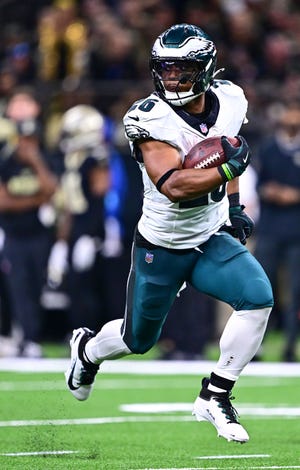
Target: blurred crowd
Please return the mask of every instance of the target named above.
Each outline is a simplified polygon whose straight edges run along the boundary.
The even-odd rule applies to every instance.
[[[253,217],[259,219],[259,198],[256,186],[259,175],[259,154],[262,141],[273,136],[282,121],[282,113],[286,105],[300,101],[300,3],[295,0],[168,0],[32,0],[28,2],[8,0],[0,3],[0,114],[5,137],[0,133],[1,140],[21,137],[19,144],[12,143],[11,153],[21,153],[19,166],[11,167],[1,146],[0,176],[3,200],[0,204],[0,222],[4,248],[1,255],[1,324],[2,346],[13,334],[19,337],[15,350],[9,341],[7,348],[0,346],[0,355],[42,356],[41,341],[48,338],[61,340],[74,327],[82,326],[82,317],[89,321],[89,327],[99,329],[107,320],[122,317],[132,235],[141,209],[142,189],[138,169],[130,157],[128,144],[124,136],[122,117],[132,102],[147,95],[153,88],[148,66],[150,49],[157,36],[172,24],[186,22],[202,27],[217,44],[219,77],[230,80],[242,86],[249,101],[248,123],[242,131],[256,156],[243,185],[242,193]],[[187,309],[184,295],[178,302],[162,337],[162,356],[168,359],[203,357],[206,343],[215,337],[216,309],[210,301],[191,292]],[[66,112],[82,104],[88,109],[78,111],[81,123],[92,114],[96,123],[100,115],[101,139],[91,148],[79,148],[68,150],[62,144]],[[179,325],[183,310],[187,329],[196,334],[188,312],[196,310],[195,305],[202,305],[202,331],[190,341],[188,350]],[[17,175],[22,177],[23,205],[16,207],[7,195]],[[292,330],[296,333],[300,304],[299,285],[294,287]],[[296,123],[296,137],[289,151],[300,152],[299,132],[300,118]],[[296,359],[294,334],[289,354],[287,360]],[[17,253],[37,251],[35,262]],[[21,278],[20,263],[30,274],[29,279]],[[27,156],[33,150],[46,165]],[[293,201],[293,218],[300,203],[296,196]],[[279,312],[274,327],[284,327]],[[75,201],[79,185],[84,196]],[[90,224],[91,219],[101,222],[97,228]],[[13,123],[15,129],[7,130],[7,120]],[[13,264],[20,275],[11,276]],[[24,212],[30,211],[33,218],[23,217]],[[79,214],[88,214],[88,208],[92,215],[82,219]],[[26,301],[33,315],[25,312]],[[73,312],[62,317],[61,310]],[[42,220],[43,230],[35,221]],[[57,332],[57,318],[62,326]],[[27,201],[34,193],[36,200]],[[15,183],[16,192],[22,185]],[[13,329],[17,320],[17,334]],[[83,132],[79,125],[77,135]],[[76,252],[85,254],[76,258]],[[172,317],[177,319],[171,327]],[[100,112],[97,118],[92,111]]]
[[[152,88],[148,69],[149,51],[157,35],[172,24],[179,22],[195,23],[211,35],[218,49],[218,67],[226,69],[219,75],[240,84],[246,91],[250,104],[248,133],[256,137],[268,131],[268,120],[273,118],[274,105],[283,98],[292,100],[300,95],[300,68],[299,64],[300,48],[300,4],[295,0],[190,0],[183,2],[176,0],[33,0],[24,4],[15,0],[8,0],[0,4],[0,97],[2,109],[14,85],[33,84],[42,97],[43,113],[51,128],[48,137],[50,145],[54,138],[56,117],[76,100],[91,101],[106,114],[118,120],[134,96],[140,96]]]

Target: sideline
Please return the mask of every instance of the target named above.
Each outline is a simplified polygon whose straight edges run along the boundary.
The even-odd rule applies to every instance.
[[[105,373],[120,374],[161,375],[191,375],[208,374],[215,367],[216,361],[179,361],[127,360],[122,359],[105,361],[101,366],[101,371]],[[68,368],[70,363],[69,359],[37,359],[15,358],[0,358],[0,372],[63,372]],[[300,363],[268,362],[254,362],[247,365],[242,374],[244,376],[284,377],[300,377]]]

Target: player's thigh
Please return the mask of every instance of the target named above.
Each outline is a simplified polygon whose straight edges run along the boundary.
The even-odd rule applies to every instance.
[[[191,284],[199,290],[213,297],[229,304],[236,310],[253,309],[261,308],[273,305],[273,298],[272,289],[268,278],[260,264],[247,249],[227,233],[219,232],[203,245],[203,255],[195,265],[191,278]]]
[[[194,258],[194,254],[181,255],[172,253],[167,250],[157,248],[151,251],[140,247],[135,246],[133,250],[133,256],[131,269],[128,282],[127,293],[127,302],[123,336],[126,343],[133,352],[142,353],[151,348],[159,338],[163,324],[176,296],[186,277]]]

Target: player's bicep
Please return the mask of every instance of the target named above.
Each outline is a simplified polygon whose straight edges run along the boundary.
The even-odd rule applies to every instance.
[[[161,141],[152,140],[148,140],[139,143],[139,147],[142,153],[143,157],[143,161],[145,165],[147,173],[154,184],[156,185],[158,181],[165,173],[171,169],[178,168],[179,170],[182,166],[180,154],[176,148],[166,143]]]

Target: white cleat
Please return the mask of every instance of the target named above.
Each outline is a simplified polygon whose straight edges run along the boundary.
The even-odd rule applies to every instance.
[[[192,414],[196,417],[197,421],[208,421],[213,424],[217,430],[219,437],[223,437],[229,441],[234,441],[244,443],[249,440],[249,435],[238,421],[238,415],[234,407],[231,405],[229,392],[217,395],[213,395],[208,399],[197,397],[195,402]]]
[[[88,398],[92,390],[96,375],[99,369],[99,365],[86,362],[83,357],[83,350],[88,340],[95,336],[95,333],[87,328],[80,328],[72,331],[74,332],[70,341],[71,351],[71,363],[69,368],[65,373],[66,382],[70,391],[76,399],[82,401]]]

